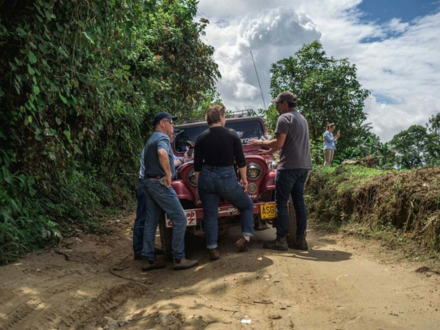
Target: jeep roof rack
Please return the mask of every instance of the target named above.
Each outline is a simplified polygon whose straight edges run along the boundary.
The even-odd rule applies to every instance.
[[[233,110],[227,111],[227,117],[232,118],[251,117],[258,116],[256,112],[252,109],[245,109],[243,110]]]

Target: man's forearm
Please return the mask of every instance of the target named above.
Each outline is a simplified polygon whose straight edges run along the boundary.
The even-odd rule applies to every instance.
[[[179,159],[174,160],[174,167],[177,167],[183,164],[184,164],[184,160],[181,158],[177,158]]]
[[[273,149],[278,149],[278,143],[277,139],[271,139],[273,140],[266,141],[262,141],[261,146],[266,148]]]

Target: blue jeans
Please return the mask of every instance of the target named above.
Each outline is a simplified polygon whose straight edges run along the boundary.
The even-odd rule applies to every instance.
[[[242,235],[253,236],[253,203],[248,195],[244,191],[243,187],[238,182],[237,177],[233,167],[216,167],[203,165],[199,178],[198,185],[198,189],[204,212],[204,226],[206,238],[206,244],[208,249],[212,249],[217,247],[218,229],[218,209],[220,196],[222,197],[237,208],[241,212],[240,216]]]
[[[172,230],[172,253],[174,258],[180,259],[185,257],[184,248],[185,250],[184,240],[187,221],[186,215],[182,207],[175,191],[172,187],[168,188],[160,184],[158,180],[143,178],[142,183],[146,197],[146,203],[148,206],[146,216],[144,231],[143,248],[142,255],[151,260],[155,260],[155,239],[157,227],[159,221],[165,221],[163,212],[166,212],[173,225]]]
[[[304,235],[307,227],[307,213],[304,200],[304,186],[307,178],[308,170],[304,169],[292,169],[288,170],[278,170],[275,177],[276,185],[275,196],[277,216],[277,237],[282,238],[286,236],[288,232],[288,220],[289,222],[288,207],[287,203],[291,195],[297,217],[297,231],[296,233],[297,237]]]
[[[141,180],[140,179],[138,185],[136,189],[137,202],[137,206],[136,217],[133,228],[133,250],[135,254],[141,254],[143,246],[143,235],[146,216],[146,198],[145,193],[142,186]]]

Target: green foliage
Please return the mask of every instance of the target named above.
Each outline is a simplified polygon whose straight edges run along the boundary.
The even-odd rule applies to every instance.
[[[360,142],[358,146],[354,147],[349,147],[342,151],[337,153],[335,158],[336,160],[335,162],[339,164],[346,159],[363,161],[366,165],[367,161],[371,165],[375,165],[375,167],[383,169],[389,169],[393,168],[395,159],[395,152],[391,150],[388,143],[382,143],[378,137],[372,134],[371,136],[366,138]]]
[[[431,133],[433,133],[439,136],[440,138],[440,113],[435,114],[437,115],[432,115],[429,119],[427,124],[426,125]]]
[[[324,162],[323,139],[321,136],[317,141],[310,140],[310,145],[312,160],[312,165],[314,166],[318,165],[322,165]]]
[[[36,183],[33,177],[27,177],[23,174],[19,175],[10,173],[6,167],[2,167],[0,175],[0,202],[1,206],[0,217],[0,264],[4,264],[11,260],[15,259],[21,254],[29,251],[29,247],[52,241],[61,237],[58,225],[53,217],[47,216],[46,211],[42,208],[40,203],[33,202],[41,198],[37,194]]]
[[[145,140],[151,131],[151,122],[156,112],[165,110],[187,118],[205,101],[205,95],[212,92],[219,73],[212,57],[213,49],[199,41],[206,25],[193,21],[197,8],[197,1],[113,0],[74,1],[54,0],[16,0],[0,2],[0,96],[0,167],[2,171],[1,191],[3,203],[0,224],[2,241],[0,247],[3,261],[11,260],[28,249],[45,243],[36,233],[44,230],[53,236],[54,228],[62,232],[72,224],[85,221],[105,207],[122,205],[127,200],[136,180],[139,154]],[[13,247],[12,242],[19,242],[20,246]]]
[[[194,108],[194,109],[190,116],[185,115],[181,118],[185,121],[187,121],[192,120],[190,121],[199,120],[205,120],[206,111],[210,105],[219,105],[223,104],[220,95],[217,91],[213,90],[207,92],[202,96],[200,105],[196,108]]]
[[[351,65],[347,59],[336,59],[327,56],[318,40],[304,46],[291,57],[283,59],[272,65],[271,74],[271,93],[273,97],[286,89],[295,93],[298,101],[298,108],[308,121],[311,139],[316,142],[323,134],[328,123],[333,122],[337,124],[337,129],[341,131],[341,138],[338,142],[338,149],[343,150],[349,147],[356,147],[359,142],[368,135],[369,129],[363,124],[366,118],[364,111],[364,101],[370,93],[361,87],[357,79],[355,65]],[[273,120],[274,115],[269,118]]]
[[[431,133],[428,133],[425,127],[418,125],[413,125],[406,130],[402,131],[394,136],[390,143],[393,149],[397,152],[396,159],[398,166],[408,169],[410,168],[424,166],[434,166],[439,165],[440,151],[440,146],[439,137],[435,132]]]
[[[266,125],[266,128],[273,136],[275,131],[276,127],[277,120],[279,115],[279,113],[274,104],[271,104],[267,110],[268,111],[261,111],[263,114]]]

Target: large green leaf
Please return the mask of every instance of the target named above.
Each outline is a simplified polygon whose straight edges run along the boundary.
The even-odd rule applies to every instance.
[[[37,59],[35,55],[32,51],[29,51],[28,54],[29,61],[31,64],[35,64],[37,61]]]

